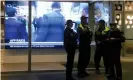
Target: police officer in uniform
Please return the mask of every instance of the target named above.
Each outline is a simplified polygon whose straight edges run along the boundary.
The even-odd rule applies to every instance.
[[[84,16],[82,16],[81,19],[81,23],[78,28],[77,33],[78,31],[79,41],[79,53],[78,68],[78,76],[82,78],[88,76],[90,75],[85,71],[88,65],[90,60],[90,56],[91,46],[90,46],[92,38],[92,32],[89,27],[87,21],[88,18]]]
[[[107,61],[108,57],[107,54],[108,56],[107,51],[107,45],[108,45],[106,41],[107,39],[107,34],[109,30],[109,28],[107,27],[105,27],[105,21],[103,20],[101,20],[97,23],[99,24],[99,28],[98,29],[95,33],[95,39],[96,45],[96,49],[94,57],[94,59],[96,71],[97,74],[100,74],[100,69],[99,71],[101,57],[103,56],[103,58],[105,69],[105,74],[109,73],[108,72],[108,59]]]
[[[67,53],[67,57],[66,72],[66,80],[74,80],[72,76],[72,70],[74,61],[75,51],[77,47],[77,33],[75,33],[73,29],[71,29],[73,25],[73,21],[71,20],[67,20],[66,24],[66,28],[64,32],[64,46]]]
[[[116,78],[116,80],[122,80],[122,70],[120,58],[121,48],[122,48],[121,43],[125,41],[125,39],[120,31],[116,26],[118,26],[114,23],[112,23],[111,25],[110,23],[111,30],[110,28],[109,35],[109,50],[110,48],[109,53],[110,58],[109,56],[109,58],[110,62],[109,60],[110,66],[109,65],[110,69],[110,75],[107,77]],[[115,74],[116,71],[116,76]]]

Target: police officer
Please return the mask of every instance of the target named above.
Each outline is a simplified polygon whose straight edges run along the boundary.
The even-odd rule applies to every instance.
[[[64,46],[67,53],[67,57],[66,72],[66,80],[74,80],[72,76],[72,70],[74,61],[75,51],[77,47],[77,33],[75,33],[73,29],[71,29],[73,25],[73,21],[71,20],[67,20],[66,24],[66,28],[64,32]]]
[[[109,60],[110,66],[109,65],[110,71],[110,75],[107,77],[116,78],[116,80],[122,80],[122,69],[120,60],[121,46],[122,48],[121,43],[125,41],[125,39],[118,28],[115,26],[118,26],[114,23],[112,24],[110,24],[111,30],[110,28],[109,35],[109,50],[110,48],[109,53],[110,58],[109,56],[109,58],[110,62]],[[116,71],[116,76],[115,74]],[[115,66],[115,70],[114,68]]]
[[[84,70],[87,68],[87,67],[90,60],[90,56],[91,46],[90,46],[92,38],[92,32],[88,26],[87,19],[87,17],[83,16],[81,18],[81,23],[78,28],[77,33],[78,31],[79,41],[79,53],[78,68],[78,76],[82,78],[88,76],[90,75]]]
[[[107,37],[107,32],[108,34],[109,28],[107,27],[105,27],[105,21],[103,20],[101,20],[97,23],[99,24],[99,28],[98,29],[95,33],[95,39],[96,45],[96,49],[94,57],[94,59],[96,71],[97,74],[100,74],[100,69],[99,71],[101,57],[103,56],[103,58],[105,69],[105,74],[109,73],[108,72],[108,62],[107,58],[108,60],[107,53],[107,45],[106,41]]]

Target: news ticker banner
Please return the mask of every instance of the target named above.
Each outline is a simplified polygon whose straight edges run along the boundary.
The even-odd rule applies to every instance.
[[[31,45],[32,48],[38,48],[36,49],[41,48],[63,48],[63,42],[32,42]],[[5,46],[6,49],[17,49],[18,48],[25,49],[29,47],[28,42],[11,42],[7,43],[1,43],[1,46]],[[91,44],[91,46],[94,46],[95,45],[95,41],[94,40]]]
[[[86,1],[96,2],[101,1],[133,1],[131,0],[0,0],[3,1],[83,1],[81,2]]]

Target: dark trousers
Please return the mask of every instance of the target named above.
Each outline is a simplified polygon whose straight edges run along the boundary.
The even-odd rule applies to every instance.
[[[102,56],[103,58],[105,70],[105,72],[108,72],[108,55],[107,54],[109,53],[106,53],[105,48],[100,45],[98,45],[97,44],[95,53],[94,58],[95,66],[96,70],[99,70],[101,58]]]
[[[66,76],[67,78],[71,78],[72,76],[72,70],[74,61],[75,53],[76,48],[72,47],[73,46],[69,46],[65,48],[65,49],[67,53],[67,57],[66,70]]]
[[[110,72],[111,76],[115,77],[116,76],[118,77],[122,77],[122,68],[120,58],[120,53],[121,49],[113,49],[110,54]],[[112,53],[112,51],[113,51],[113,52]],[[116,71],[116,74],[115,73]]]
[[[90,59],[90,53],[91,49],[90,45],[79,45],[79,53],[78,66],[77,65],[78,69],[78,73],[82,73],[81,74],[85,72],[85,70],[87,67],[89,63]]]

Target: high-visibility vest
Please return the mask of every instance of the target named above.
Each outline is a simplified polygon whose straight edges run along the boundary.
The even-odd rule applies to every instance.
[[[102,32],[103,35],[107,33],[106,32],[110,30],[110,28],[109,27],[105,27],[105,28]]]
[[[81,23],[79,26],[84,32],[84,28]]]
[[[84,28],[81,23],[79,26],[84,32]],[[88,26],[87,24],[86,26]]]

